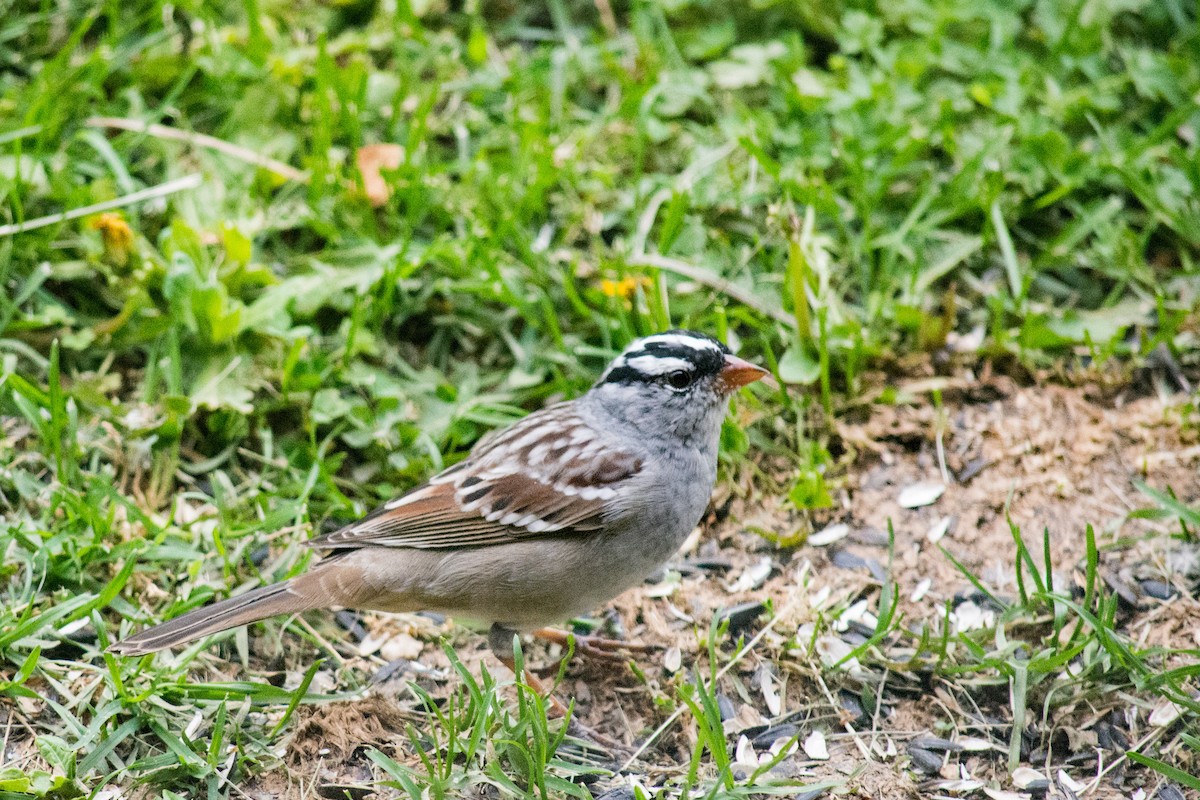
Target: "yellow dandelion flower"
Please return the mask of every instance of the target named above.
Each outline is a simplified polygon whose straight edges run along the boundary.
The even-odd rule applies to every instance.
[[[614,281],[607,279],[602,280],[600,286],[602,293],[609,297],[619,297],[626,300],[631,299],[638,287],[648,288],[651,284],[649,278],[642,276],[638,277],[627,277],[618,281]]]
[[[106,258],[116,266],[125,266],[128,262],[130,253],[134,250],[134,234],[128,223],[119,213],[103,213],[93,218],[89,223],[90,227],[100,232]]]

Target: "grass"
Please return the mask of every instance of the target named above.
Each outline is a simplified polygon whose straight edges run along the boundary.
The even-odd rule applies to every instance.
[[[713,332],[770,367],[791,390],[744,395],[723,439],[723,479],[785,496],[803,514],[830,505],[844,467],[831,445],[830,423],[901,377],[984,363],[1022,378],[1089,368],[1123,381],[1148,363],[1195,375],[1200,285],[1200,39],[1194,6],[1180,2],[637,2],[615,5],[615,31],[601,12],[609,3],[343,2],[15,3],[0,13],[0,230],[0,710],[37,745],[0,775],[0,795],[61,797],[135,785],[156,796],[236,796],[238,784],[274,767],[296,705],[321,699],[310,682],[329,671],[338,695],[357,693],[366,677],[336,661],[308,671],[298,648],[327,651],[325,634],[305,622],[266,625],[289,685],[254,679],[245,633],[223,650],[194,646],[171,658],[120,660],[101,652],[115,638],[239,588],[302,570],[307,534],[349,520],[463,455],[483,433],[557,397],[579,394],[613,353],[634,336],[677,324]],[[997,624],[982,631],[908,630],[894,607],[878,607],[879,630],[853,655],[864,667],[938,678],[964,696],[1004,686],[1014,719],[1046,718],[1057,705],[1120,690],[1181,703],[1194,724],[1194,661],[1124,640],[1092,558],[1083,598],[1056,584],[1015,532],[1020,597],[1003,599],[978,576],[966,576],[997,604]],[[470,785],[463,758],[503,794],[588,795],[534,697],[508,705],[493,678],[456,670],[464,688],[447,706],[416,696],[427,720],[409,735],[434,741],[420,772],[378,751],[371,761],[401,791],[452,795]],[[736,776],[713,705],[719,650],[711,650],[708,677],[662,702],[698,721],[685,787],[719,797],[771,790],[767,772]],[[1146,487],[1155,514],[1195,537],[1195,501]],[[1188,786],[1173,764],[1196,763],[1194,736],[1163,758],[1133,752],[1129,758]],[[355,164],[363,146],[394,145],[379,196]],[[1005,736],[1011,767],[1021,759],[1021,725]]]

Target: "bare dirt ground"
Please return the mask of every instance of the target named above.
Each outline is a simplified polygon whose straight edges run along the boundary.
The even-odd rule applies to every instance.
[[[679,685],[691,680],[693,666],[707,676],[706,634],[713,614],[735,612],[720,651],[727,660],[737,649],[732,634],[758,638],[718,683],[737,772],[751,770],[754,760],[797,733],[806,744],[776,766],[777,774],[837,783],[842,797],[887,798],[930,796],[1018,797],[1006,764],[1011,717],[1008,680],[993,674],[948,679],[945,672],[902,661],[913,643],[895,641],[873,665],[828,666],[872,634],[889,563],[888,526],[894,530],[890,578],[897,587],[904,626],[914,631],[989,627],[1000,611],[943,554],[943,547],[1002,599],[1016,597],[1014,541],[1006,513],[1042,564],[1042,530],[1048,530],[1055,588],[1082,586],[1086,525],[1093,525],[1100,550],[1100,577],[1121,600],[1119,628],[1138,645],[1194,650],[1200,646],[1200,547],[1167,534],[1180,528],[1174,519],[1139,518],[1134,512],[1153,505],[1134,482],[1173,492],[1186,504],[1200,500],[1200,444],[1180,398],[1127,397],[1091,388],[1023,387],[1000,381],[962,391],[946,386],[941,410],[927,403],[870,407],[869,416],[838,431],[853,463],[833,509],[811,518],[760,497],[733,500],[722,522],[710,521],[683,550],[672,574],[619,597],[613,615],[619,635],[662,647],[637,659],[638,671],[591,662],[572,665],[559,694],[576,698],[578,718],[594,729],[635,747],[668,717]],[[418,765],[399,723],[413,703],[405,685],[412,680],[442,696],[455,681],[437,641],[448,631],[464,663],[508,677],[487,655],[483,637],[420,618],[366,616],[368,641],[405,633],[361,665],[366,672],[382,669],[366,705],[336,704],[304,708],[287,752],[291,770],[245,788],[251,796],[307,796],[369,779],[361,747],[377,745],[401,762]],[[1158,777],[1121,759],[1125,748],[1155,734],[1152,705],[1132,695],[1084,693],[1063,704],[1051,702],[1030,710],[1022,764],[1051,780],[1050,796],[1153,797]],[[625,798],[632,779],[650,788],[683,774],[696,738],[695,725],[686,714],[655,739],[624,777],[602,779],[591,791]],[[944,495],[915,509],[901,506],[901,493],[947,480]],[[815,527],[811,543],[781,549],[760,531],[786,539]],[[557,653],[530,646],[531,661],[550,662]]]

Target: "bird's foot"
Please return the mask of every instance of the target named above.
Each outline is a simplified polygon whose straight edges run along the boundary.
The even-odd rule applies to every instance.
[[[567,731],[568,735],[587,744],[599,745],[602,749],[607,750],[610,755],[615,755],[625,758],[632,755],[634,751],[633,747],[606,734],[602,733],[579,721],[576,717],[572,716],[568,724]]]
[[[628,660],[627,654],[635,652],[648,652],[654,649],[654,645],[603,638],[599,636],[574,634],[551,628],[544,628],[533,631],[534,636],[569,649],[571,640],[574,639],[574,654],[601,661],[622,662]]]
[[[597,745],[612,753],[625,755],[633,752],[631,747],[582,723],[540,678],[529,670],[523,669],[524,684],[546,699],[547,717],[568,718],[565,732],[577,739]],[[517,668],[515,653],[512,649],[512,637],[515,633],[500,625],[493,625],[487,637],[493,653],[497,659],[516,674]],[[585,639],[597,639],[603,643],[598,650],[605,653],[609,659],[616,657],[613,652],[620,649],[647,650],[645,645],[635,645],[630,648],[629,643],[597,637],[581,637]],[[551,630],[552,642],[566,643],[571,634]],[[576,649],[580,644],[580,637],[576,637]],[[619,645],[616,649],[609,645]],[[540,636],[540,630],[534,636]]]
[[[631,746],[593,728],[584,723],[550,690],[545,688],[540,679],[527,670],[525,674],[525,681],[527,685],[546,699],[550,713],[546,715],[566,719],[567,731],[568,735],[583,742],[598,745],[609,753],[625,757],[633,753]]]

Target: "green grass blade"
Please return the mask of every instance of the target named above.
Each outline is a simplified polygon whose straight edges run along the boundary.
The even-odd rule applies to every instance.
[[[1194,790],[1200,790],[1200,777],[1185,772],[1162,761],[1134,751],[1129,751],[1125,754],[1128,759],[1151,769],[1168,779]]]

